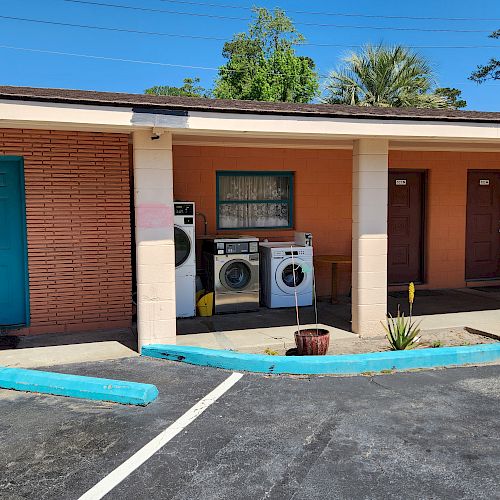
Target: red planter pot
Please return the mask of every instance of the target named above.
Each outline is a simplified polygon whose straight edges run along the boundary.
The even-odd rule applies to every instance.
[[[328,352],[330,336],[329,330],[312,328],[313,329],[303,329],[294,333],[297,350],[297,355],[324,355]]]

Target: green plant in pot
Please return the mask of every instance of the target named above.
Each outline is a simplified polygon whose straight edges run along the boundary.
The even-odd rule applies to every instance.
[[[398,305],[398,314],[394,318],[391,314],[387,314],[386,323],[382,323],[392,350],[408,350],[414,348],[419,344],[420,338],[420,322],[413,321],[412,316],[412,312],[415,293],[414,283],[412,282],[409,286],[408,301],[409,299],[409,317],[405,317],[404,313],[401,313]]]

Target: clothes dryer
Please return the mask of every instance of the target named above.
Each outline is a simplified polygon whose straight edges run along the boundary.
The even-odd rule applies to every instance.
[[[196,290],[196,264],[195,241],[195,204],[192,202],[174,202],[174,231],[175,253],[175,279],[176,301],[176,317],[191,317],[196,315],[196,306],[195,302]]]

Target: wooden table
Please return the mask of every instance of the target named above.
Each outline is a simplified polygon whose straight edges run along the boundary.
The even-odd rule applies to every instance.
[[[338,264],[352,264],[352,257],[348,256],[336,255],[320,255],[314,257],[315,263],[322,263],[331,264],[332,273],[331,284],[331,304],[337,303],[338,289]]]

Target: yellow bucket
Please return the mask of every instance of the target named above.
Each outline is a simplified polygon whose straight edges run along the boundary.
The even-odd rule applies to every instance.
[[[203,317],[212,316],[213,314],[213,308],[214,294],[215,293],[211,292],[201,297],[198,301],[197,304],[198,315]]]

